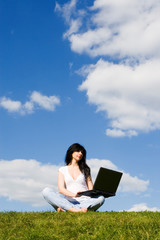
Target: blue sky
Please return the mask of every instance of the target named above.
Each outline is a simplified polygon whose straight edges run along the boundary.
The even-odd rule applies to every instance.
[[[159,183],[160,129],[160,44],[160,36],[159,32],[160,20],[159,12],[160,8],[158,1],[133,0],[129,1],[116,0],[108,1],[99,0],[78,2],[77,0],[66,1],[42,0],[38,1],[0,0],[0,117],[1,121],[0,128],[0,211],[43,211],[53,209],[42,199],[41,192],[45,185],[57,190],[57,169],[64,164],[64,157],[67,149],[73,142],[79,142],[87,149],[87,162],[90,167],[94,179],[100,166],[123,171],[123,176],[116,197],[107,199],[100,211],[139,211],[143,210],[160,211],[159,203],[160,195]]]

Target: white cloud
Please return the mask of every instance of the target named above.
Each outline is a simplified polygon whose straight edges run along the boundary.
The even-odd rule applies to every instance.
[[[34,103],[30,101],[27,101],[23,106],[21,110],[21,113],[25,114],[26,113],[33,113],[34,111]]]
[[[44,200],[42,196],[41,191],[47,186],[52,188],[56,191],[58,191],[57,184],[57,177],[59,166],[51,164],[43,164],[35,160],[15,159],[16,160],[8,161],[4,160],[0,160],[0,196],[8,198],[10,200],[15,200],[28,203],[34,206],[42,206],[48,204]],[[137,177],[133,177],[128,174],[124,173],[119,187],[119,191],[128,192],[134,192],[132,193],[142,192],[146,191],[149,183],[150,182],[142,180]],[[108,160],[91,159],[86,162],[91,167],[93,179],[94,179],[100,166],[112,169],[119,170],[112,162]]]
[[[0,196],[6,197],[10,200],[17,200],[22,202],[26,202],[31,204],[34,206],[41,206],[46,204],[42,196],[41,191],[46,187],[52,187],[57,192],[57,174],[59,166],[52,165],[48,164],[43,165],[39,162],[35,160],[15,159],[17,160],[8,161],[0,160]]]
[[[135,193],[135,194],[139,192],[143,192],[146,191],[149,184],[149,180],[144,180],[140,179],[136,176],[132,177],[129,173],[124,173],[122,177],[122,182],[120,186],[120,191],[123,192],[131,192]]]
[[[36,104],[42,108],[48,110],[53,111],[55,110],[55,106],[59,104],[60,102],[59,98],[58,98],[55,96],[50,96],[50,97],[42,95],[42,94],[36,91],[34,91],[31,95],[30,97],[31,101],[31,103]]]
[[[140,179],[136,176],[132,177],[129,173],[127,173],[124,171],[120,169],[109,160],[105,160],[101,159],[102,160],[96,159],[90,159],[89,161],[88,159],[88,164],[91,168],[92,176],[93,176],[93,180],[95,179],[98,169],[101,167],[112,169],[118,171],[123,172],[122,178],[119,185],[118,190],[122,192],[131,192],[136,194],[141,192],[145,192],[147,189],[149,184],[149,180],[144,180]]]
[[[145,211],[160,212],[160,209],[156,208],[157,207],[150,208],[145,204],[147,203],[139,203],[141,204],[136,204],[130,209],[126,211],[131,212],[136,212]]]
[[[89,10],[88,15],[87,21],[86,20],[86,14],[85,17],[85,23],[87,22],[87,26],[85,24],[85,28],[77,29],[77,32],[73,32],[68,38],[71,44],[71,49],[78,53],[86,53],[92,56],[102,56],[106,55],[123,57],[125,56],[146,57],[155,56],[160,56],[160,50],[159,46],[160,38],[160,32],[158,31],[160,23],[160,14],[159,16],[160,8],[159,1],[157,0],[153,1],[149,0],[148,1],[144,0],[141,1],[135,0],[126,1],[122,0],[117,1],[117,0],[104,1],[100,0],[95,0],[92,7],[86,9]],[[81,18],[77,11],[77,21]],[[71,11],[70,13],[70,20],[71,18]],[[69,2],[72,3],[73,1]]]
[[[84,14],[84,11],[79,11],[78,16],[79,16],[77,19],[77,13],[76,8],[77,0],[71,0],[71,1],[62,5],[62,6],[56,2],[55,11],[61,13],[63,18],[64,18],[66,23],[69,27],[69,29],[64,33],[63,37],[66,38],[70,37],[73,34],[77,32],[80,28],[82,24],[82,18]]]
[[[107,119],[110,119],[110,127],[106,131],[106,135],[115,137],[132,136],[136,136],[140,131],[147,132],[153,130],[160,129],[160,104],[159,106],[160,98],[160,62],[159,58],[154,60],[145,62],[143,64],[132,67],[125,63],[117,64],[110,63],[101,59],[93,67],[88,66],[89,71],[85,80],[78,89],[85,90],[88,97],[88,102],[97,105],[97,111],[105,111]]]
[[[76,5],[76,1],[70,1],[60,8],[64,15],[66,6],[71,6],[68,11],[69,21],[67,22],[69,29],[65,34],[70,42],[72,51],[76,52],[80,54],[85,53],[93,57],[109,57],[113,62],[117,62],[117,64],[106,61],[100,60],[94,66],[93,64],[87,67],[82,67],[81,73],[87,73],[86,79],[80,87],[80,90],[86,90],[89,103],[97,105],[97,111],[104,111],[107,117],[110,121],[110,125],[106,130],[107,135],[113,137],[137,136],[139,132],[145,132],[160,129],[160,109],[159,105],[160,97],[160,72],[159,68],[160,62],[160,31],[158,31],[160,24],[160,5],[158,0],[153,1],[151,0],[132,0],[128,1],[120,0],[95,0],[91,7],[86,6],[80,11]],[[80,24],[71,31],[72,27],[72,20]]]
[[[79,19],[77,20],[73,20],[72,18],[70,25],[70,27],[66,33],[64,33],[63,37],[66,38],[70,36],[74,33],[78,31],[81,25],[81,21]]]
[[[34,112],[37,108],[41,108],[50,111],[54,111],[56,106],[60,104],[60,100],[58,97],[54,96],[45,96],[38,92],[37,91],[33,91],[30,96],[30,99],[23,104],[19,101],[15,101],[5,97],[0,98],[0,107],[4,108],[5,109],[9,112],[13,112],[18,113],[23,115],[26,114],[30,114]]]
[[[15,101],[8,99],[10,98],[2,97],[0,100],[0,106],[4,108],[5,109],[6,109],[10,112],[19,112],[22,107],[22,105],[20,101]]]
[[[56,3],[55,10],[56,12],[60,12],[68,25],[69,23],[70,25],[71,17],[74,14],[76,7],[77,0],[72,0],[67,3],[63,4],[63,6],[61,6],[57,1]]]

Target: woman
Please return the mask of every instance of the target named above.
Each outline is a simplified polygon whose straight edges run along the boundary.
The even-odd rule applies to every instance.
[[[84,147],[77,143],[75,143],[69,147],[66,154],[65,160],[66,166],[60,168],[58,174],[58,185],[59,193],[63,194],[66,197],[63,197],[59,194],[55,193],[52,189],[48,188],[48,187],[44,189],[42,193],[47,202],[53,206],[58,212],[60,211],[83,212],[87,212],[87,210],[91,210],[96,211],[104,202],[104,197],[102,196],[95,197],[81,196],[77,193],[79,192],[93,189],[93,185],[90,173],[90,169],[86,163],[86,151]]]

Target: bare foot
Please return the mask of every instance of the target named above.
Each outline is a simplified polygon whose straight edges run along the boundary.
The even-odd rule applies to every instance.
[[[63,209],[59,207],[58,209],[57,207],[57,212],[64,212],[64,210]]]
[[[87,212],[88,209],[84,208],[79,209],[82,211],[80,212]]]
[[[87,212],[87,209],[85,208],[78,209],[74,208],[71,208],[67,211],[76,212]]]

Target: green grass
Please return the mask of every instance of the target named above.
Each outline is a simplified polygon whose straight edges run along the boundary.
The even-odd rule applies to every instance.
[[[104,239],[113,240],[111,239],[120,240],[133,240],[131,239],[140,240],[142,239],[147,240],[160,240],[160,212],[140,212],[136,213],[122,212],[96,212],[78,213],[74,213],[38,212],[32,212],[28,213],[18,212],[0,212],[0,240],[17,240],[21,239],[26,240],[51,240],[58,239],[65,240],[63,239],[72,240],[74,239],[79,240],[86,239],[84,240],[97,239],[97,240]]]

